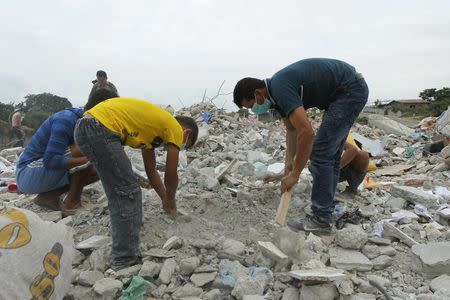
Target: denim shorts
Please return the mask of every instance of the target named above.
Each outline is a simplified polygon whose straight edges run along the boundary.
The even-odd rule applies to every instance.
[[[45,169],[42,158],[36,160],[20,167],[16,166],[16,183],[20,191],[27,194],[43,193],[63,187],[69,184],[69,173],[67,169]],[[67,151],[64,155],[69,158],[71,157],[71,152]]]

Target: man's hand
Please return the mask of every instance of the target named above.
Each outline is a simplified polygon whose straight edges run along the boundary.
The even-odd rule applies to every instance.
[[[292,173],[289,174],[289,175],[282,178],[281,181],[281,192],[283,193],[290,190],[298,181],[299,179],[299,177]]]
[[[172,216],[176,216],[177,212],[176,203],[175,199],[171,199],[165,198],[162,202],[163,206],[163,210],[168,214]]]

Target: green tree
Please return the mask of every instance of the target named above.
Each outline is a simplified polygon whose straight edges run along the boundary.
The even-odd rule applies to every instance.
[[[25,111],[32,111],[30,110],[45,112],[52,114],[59,111],[72,106],[71,102],[66,98],[55,95],[48,93],[43,93],[39,94],[30,94],[24,97],[25,99]]]
[[[421,92],[419,96],[423,99],[425,100],[426,99],[431,101],[429,107],[429,113],[434,116],[438,116],[441,112],[447,109],[450,104],[450,88],[448,87],[444,87],[441,89],[427,89]]]
[[[33,109],[32,109],[26,113],[23,119],[22,124],[25,126],[32,128],[36,130],[51,114],[51,113]]]
[[[0,120],[2,120],[9,123],[9,117],[14,110],[14,106],[12,102],[8,104],[0,102]]]
[[[419,94],[419,97],[423,99],[424,100],[429,101],[434,100],[435,94],[436,92],[436,88],[432,88],[430,89],[426,89]]]

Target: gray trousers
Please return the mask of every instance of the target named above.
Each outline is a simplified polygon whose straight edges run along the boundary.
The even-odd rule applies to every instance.
[[[96,169],[106,194],[108,201],[108,205],[110,217],[112,241],[111,264],[116,265],[127,264],[137,260],[140,255],[139,244],[139,235],[142,222],[142,196],[140,187],[138,181],[133,172],[131,163],[124,150],[122,145],[120,136],[106,128],[97,119],[84,117],[78,120],[75,128],[74,137],[77,145],[81,151],[92,163]]]

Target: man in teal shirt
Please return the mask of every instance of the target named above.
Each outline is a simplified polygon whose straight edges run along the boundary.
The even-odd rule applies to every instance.
[[[234,90],[234,102],[239,108],[243,107],[250,108],[257,114],[266,112],[269,108],[275,108],[281,115],[287,128],[286,135],[285,175],[281,182],[281,192],[289,191],[298,181],[301,172],[309,159],[313,178],[313,184],[311,197],[313,216],[307,216],[305,220],[287,223],[294,229],[317,233],[331,233],[331,228],[334,196],[339,177],[341,153],[351,127],[367,102],[368,96],[368,87],[362,75],[356,71],[354,67],[345,62],[339,60],[323,58],[311,58],[298,61],[282,69],[268,79],[244,78],[237,83]],[[320,128],[315,135],[313,128],[306,114],[306,110],[313,107],[325,110]]]

